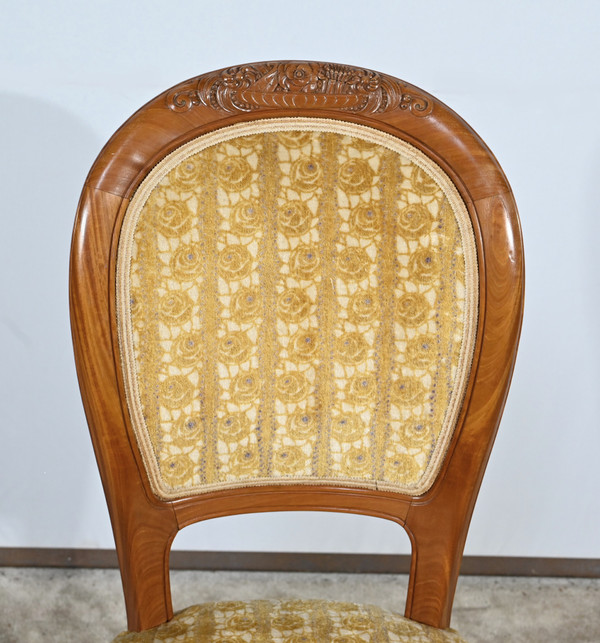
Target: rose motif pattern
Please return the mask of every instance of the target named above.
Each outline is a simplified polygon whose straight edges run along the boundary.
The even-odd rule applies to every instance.
[[[350,281],[361,281],[367,277],[372,267],[369,257],[365,250],[357,247],[350,247],[341,252],[338,259],[338,270],[340,278]]]
[[[412,239],[416,239],[430,232],[431,232],[432,218],[428,209],[424,206],[420,204],[413,204],[401,209],[398,214],[398,223],[403,235],[407,238]]]
[[[301,362],[308,362],[314,359],[317,353],[318,345],[318,333],[312,329],[307,330],[300,330],[291,338],[289,346],[289,353],[292,358]]]
[[[417,293],[409,293],[401,297],[397,302],[397,318],[408,327],[417,327],[424,323],[430,315],[431,311],[431,307],[425,296]]]
[[[359,416],[355,414],[344,414],[335,417],[332,423],[332,435],[341,442],[348,443],[355,443],[362,437],[365,431],[364,425]]]
[[[428,284],[433,282],[439,278],[439,274],[441,270],[441,264],[439,254],[434,248],[423,248],[416,251],[411,257],[409,267],[412,279],[419,284]]]
[[[182,414],[175,424],[174,429],[174,435],[179,442],[184,444],[191,443],[195,444],[202,439],[202,420],[200,416],[190,416]]]
[[[162,402],[167,408],[178,408],[186,406],[190,402],[193,395],[193,389],[190,381],[185,376],[179,375],[175,375],[167,378],[160,383],[159,389]]]
[[[245,332],[235,331],[225,335],[219,340],[218,345],[219,359],[226,364],[237,364],[246,362],[252,352],[253,346]]]
[[[158,303],[158,317],[164,324],[181,324],[189,319],[192,315],[193,303],[187,294],[179,291],[171,291],[162,296]]]
[[[403,435],[405,439],[404,442],[407,447],[418,447],[431,440],[432,429],[430,425],[425,421],[421,419],[408,421],[403,424]]]
[[[381,208],[376,204],[366,203],[362,203],[351,211],[351,231],[359,237],[368,238],[372,238],[381,230],[382,218]]]
[[[348,478],[362,477],[367,475],[372,466],[372,456],[366,448],[352,447],[342,455],[342,471]]]
[[[173,344],[171,351],[173,362],[178,368],[183,369],[194,367],[200,368],[202,356],[202,338],[200,333],[196,332],[179,336]]]
[[[422,159],[417,166],[409,150],[396,151],[372,138],[308,126],[298,129],[271,126],[272,118],[238,136],[224,137],[202,148],[188,143],[178,150],[179,160],[166,169],[140,207],[132,231],[124,292],[121,334],[131,346],[129,371],[136,377],[130,398],[139,401],[139,421],[153,450],[145,460],[156,463],[161,495],[172,497],[261,481],[336,481],[410,490],[422,480],[437,444],[443,439],[446,405],[454,394],[466,344],[467,279],[476,274],[476,264],[465,259],[465,227],[435,173]],[[318,81],[311,66],[299,65],[284,81],[298,92]]]
[[[363,151],[369,151],[374,149],[377,145],[376,143],[359,138],[352,138],[351,145],[357,149]]]
[[[161,471],[165,478],[174,486],[185,482],[194,472],[194,462],[184,454],[169,456],[161,462]]]
[[[246,437],[250,430],[250,423],[246,414],[238,412],[226,415],[220,418],[219,425],[219,430],[220,434],[230,440],[238,440],[244,437]]]
[[[252,179],[252,171],[248,162],[240,157],[228,157],[219,164],[218,171],[218,178],[220,186],[224,189],[230,192],[240,192],[246,188],[250,183]]]
[[[437,342],[435,337],[430,335],[419,335],[408,342],[406,353],[409,363],[416,369],[424,369],[435,361],[437,350]]]
[[[368,403],[375,397],[376,393],[377,381],[375,375],[371,374],[366,374],[364,375],[358,375],[351,379],[346,386],[347,396],[346,394],[346,399],[357,405],[361,403]]]
[[[355,325],[368,324],[377,318],[379,312],[379,308],[377,299],[377,295],[375,291],[369,291],[357,290],[350,299],[348,307],[348,316],[350,321]]]
[[[293,371],[282,374],[278,377],[276,383],[276,389],[278,398],[284,402],[298,402],[306,397],[309,389],[309,385],[305,377],[299,372]]]
[[[414,190],[423,195],[428,196],[435,194],[439,188],[434,178],[428,174],[425,170],[420,167],[415,165],[412,169],[411,180]]]
[[[258,395],[261,387],[259,374],[255,372],[240,372],[233,380],[231,386],[231,398],[237,406],[254,401]]]
[[[247,477],[253,474],[259,466],[260,462],[260,455],[257,446],[240,446],[235,452],[231,460],[231,464],[230,468],[236,471],[239,476]]]
[[[339,171],[339,182],[342,189],[349,194],[359,194],[364,192],[370,188],[373,182],[374,173],[367,161],[358,159],[352,159],[343,164]]]
[[[243,245],[233,244],[226,247],[220,252],[217,265],[218,272],[223,278],[229,280],[234,279],[238,280],[242,279],[248,275],[252,267],[252,258],[249,252]]]
[[[291,252],[289,268],[291,275],[300,280],[310,280],[315,276],[319,268],[319,256],[317,250],[311,246],[299,245]]]
[[[261,300],[257,289],[242,287],[234,294],[231,300],[231,315],[234,320],[240,324],[251,322],[257,318],[260,312],[261,306]]]
[[[166,203],[158,210],[156,222],[156,229],[166,237],[177,237],[189,231],[193,224],[193,217],[186,204],[180,201],[171,201]]]
[[[367,631],[372,627],[371,621],[368,615],[360,612],[351,612],[343,616],[342,621],[343,627],[351,631],[357,631],[362,632]]]
[[[271,621],[278,630],[296,630],[304,626],[304,619],[298,614],[286,612],[278,616],[275,616]]]
[[[192,606],[174,614],[171,620],[144,633],[122,632],[113,643],[139,643],[150,640],[157,643],[175,643],[179,641],[201,641],[209,631],[212,640],[227,643],[247,643],[251,641],[271,641],[279,643],[303,643],[310,642],[359,643],[383,640],[393,643],[422,643],[426,641],[440,643],[466,643],[453,629],[437,629],[406,618],[396,613],[371,605],[319,600],[287,599],[283,600],[229,601],[206,603]],[[405,472],[413,471],[412,477],[418,475],[418,465],[414,464],[411,457],[404,454],[393,455],[389,469]],[[275,458],[278,462],[293,457],[293,451],[277,451]],[[243,453],[238,456],[243,463]],[[250,462],[252,454],[249,450]]]
[[[319,187],[323,174],[323,170],[319,162],[314,157],[301,157],[292,164],[290,175],[290,179],[292,187],[299,192],[313,192]]]
[[[202,267],[202,258],[201,249],[195,244],[181,245],[174,253],[169,263],[173,276],[180,281],[192,281],[198,278],[201,273]]]
[[[277,300],[277,307],[278,313],[282,320],[289,323],[299,323],[308,317],[310,313],[311,303],[309,295],[303,290],[299,288],[289,288],[280,294]]]
[[[369,350],[369,346],[362,334],[355,332],[351,333],[346,333],[336,339],[336,346],[338,358],[343,364],[352,365],[358,364],[366,360]]]
[[[278,134],[280,140],[286,148],[301,148],[311,144],[311,133],[302,131],[286,131]]]
[[[202,171],[204,171],[202,159],[198,156],[191,156],[184,162],[178,165],[174,170],[171,178],[171,182],[174,187],[182,191],[191,191],[198,183]]]
[[[306,457],[300,447],[296,446],[288,446],[280,449],[274,453],[273,460],[274,469],[284,475],[295,474],[299,469],[300,471],[304,468]]]
[[[261,225],[261,214],[259,204],[255,201],[244,200],[234,206],[231,217],[231,228],[233,233],[243,236],[250,236],[256,233],[259,229]]]
[[[415,458],[406,453],[402,453],[392,452],[386,459],[385,466],[386,474],[390,477],[402,477],[410,480],[414,480],[419,476],[420,468]]]
[[[287,423],[287,432],[291,438],[299,441],[303,441],[308,439],[315,434],[318,426],[318,422],[315,414],[307,411],[299,410],[289,416]]]
[[[241,136],[228,140],[229,144],[239,148],[253,148],[261,142],[261,134],[249,134],[247,135]]]
[[[305,234],[310,229],[311,223],[311,213],[308,207],[300,200],[295,200],[285,203],[279,212],[279,224],[280,228],[284,234],[298,236]]]
[[[419,379],[415,378],[403,378],[395,380],[392,386],[392,396],[397,403],[402,406],[414,405],[420,400],[422,401],[425,392],[425,388]]]

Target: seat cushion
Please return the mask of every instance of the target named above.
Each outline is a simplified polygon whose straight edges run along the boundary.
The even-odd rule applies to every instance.
[[[228,602],[206,603],[190,607],[175,614],[171,621],[155,628],[138,633],[123,632],[112,643],[173,643],[177,642],[220,643],[466,643],[459,635],[451,629],[441,630],[412,621],[392,612],[371,605],[315,600],[258,600],[246,602]]]

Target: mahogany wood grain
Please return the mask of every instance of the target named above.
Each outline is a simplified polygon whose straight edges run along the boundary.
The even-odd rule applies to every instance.
[[[523,252],[517,211],[510,188],[496,159],[475,132],[449,108],[421,90],[389,76],[360,69],[325,63],[269,62],[216,71],[185,82],[158,96],[131,117],[115,134],[101,152],[86,180],[74,229],[70,273],[70,302],[75,356],[82,397],[109,508],[119,558],[130,630],[146,629],[168,620],[172,614],[168,573],[169,547],[179,528],[212,517],[260,511],[315,510],[359,513],[391,519],[406,528],[412,543],[411,575],[405,613],[408,617],[438,627],[447,627],[469,522],[505,402],[516,355],[523,307]],[[121,373],[114,298],[115,258],[122,219],[129,200],[150,169],[175,148],[204,133],[244,120],[305,116],[345,120],[378,128],[413,144],[440,165],[452,179],[469,209],[475,232],[480,275],[480,297],[476,352],[461,414],[438,478],[428,492],[417,498],[376,490],[313,485],[261,486],[220,491],[174,501],[161,501],[152,494],[128,416]]]

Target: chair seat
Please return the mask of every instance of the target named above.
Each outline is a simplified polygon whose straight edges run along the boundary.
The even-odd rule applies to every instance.
[[[112,643],[173,643],[177,642],[220,643],[466,643],[454,630],[441,630],[415,622],[397,614],[371,605],[315,600],[256,600],[247,602],[226,602],[206,603],[190,607],[175,614],[172,620],[153,629],[138,633],[122,632]]]

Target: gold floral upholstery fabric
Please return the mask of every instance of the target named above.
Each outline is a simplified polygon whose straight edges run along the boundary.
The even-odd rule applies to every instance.
[[[112,643],[177,643],[181,642],[212,643],[466,643],[454,630],[440,630],[412,621],[392,612],[374,606],[349,603],[308,600],[270,601],[259,600],[248,602],[230,602],[210,603],[194,606],[180,612],[169,622],[151,630],[138,633],[123,632]]]
[[[431,485],[443,459],[462,402],[475,340],[478,292],[475,248],[469,215],[455,187],[439,167],[419,151],[399,139],[363,126],[321,119],[275,119],[237,125],[198,138],[175,151],[154,169],[134,196],[124,219],[118,253],[117,308],[124,377],[132,422],[154,490],[162,498],[173,498],[228,487],[273,483],[336,483],[420,494]]]

